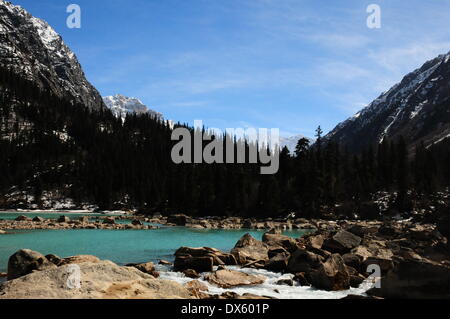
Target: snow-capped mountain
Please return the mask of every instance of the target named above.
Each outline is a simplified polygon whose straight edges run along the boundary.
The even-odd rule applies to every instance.
[[[293,135],[295,136],[285,137],[280,137],[280,148],[282,149],[286,146],[292,155],[293,154],[294,154],[298,141],[302,138],[306,138],[311,142],[309,143],[313,143],[315,141],[313,139],[306,137],[302,135]]]
[[[74,53],[66,46],[58,33],[43,20],[34,17],[22,8],[4,0],[0,0],[0,65],[5,66],[33,81],[43,88],[49,89],[57,95],[83,104],[91,108],[100,108],[104,107],[101,96],[93,86],[87,81],[80,65]]]
[[[119,94],[115,94],[117,95],[104,97],[103,100],[105,104],[112,112],[114,116],[122,118],[124,120],[127,114],[135,113],[138,114],[148,113],[153,117],[157,119],[162,120],[163,118],[162,114],[152,110],[142,103],[139,99],[131,97],[127,97]]]
[[[360,151],[368,145],[375,145],[381,142],[385,138],[393,139],[403,136],[410,148],[419,143],[423,142],[427,147],[435,143],[439,143],[450,136],[450,52],[427,62],[421,67],[405,76],[400,83],[396,84],[388,91],[384,93],[357,114],[336,126],[325,138],[329,140],[338,141],[342,144],[347,145],[352,151]]]

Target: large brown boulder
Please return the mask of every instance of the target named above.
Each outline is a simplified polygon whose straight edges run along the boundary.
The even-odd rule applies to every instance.
[[[286,270],[289,258],[289,255],[284,253],[280,253],[272,257],[267,261],[265,265],[265,269],[275,272],[283,272]]]
[[[66,223],[70,222],[70,218],[67,216],[60,216],[57,220],[58,223]]]
[[[290,256],[287,267],[287,271],[292,272],[290,273],[308,272],[319,267],[324,259],[322,256],[316,254],[311,252],[304,249],[298,249]]]
[[[56,265],[51,262],[43,255],[38,252],[33,251],[28,249],[21,249],[12,255],[9,259],[8,264],[7,279],[12,280],[28,274],[36,270],[43,270],[52,268],[56,268]]]
[[[32,220],[34,222],[44,222],[45,220],[45,219],[39,216],[35,216]]]
[[[181,247],[175,252],[175,256],[181,256],[204,257],[209,257],[213,258],[213,264],[218,266],[219,265],[237,265],[236,258],[232,254],[223,252],[217,249],[208,247],[200,247],[196,248],[190,247]]]
[[[347,268],[342,257],[338,254],[333,254],[326,262],[322,263],[317,269],[312,271],[308,273],[308,280],[314,288],[330,291],[335,291],[349,289],[350,287],[350,276],[348,272]]]
[[[62,266],[35,272],[27,275],[7,282],[0,286],[0,299],[167,299],[192,298],[190,292],[178,283],[172,281],[157,279],[132,267],[121,267],[109,261],[101,261],[97,263],[85,263],[79,264],[80,278],[80,288],[70,290],[67,284],[70,277],[75,274],[70,266]]]
[[[394,263],[394,267],[385,274],[382,273],[380,288],[374,288],[368,291],[368,294],[385,298],[410,299],[450,299],[450,265],[423,259],[422,260],[397,258]]]
[[[148,262],[146,263],[136,263],[128,264],[125,266],[129,267],[133,267],[143,272],[144,273],[151,275],[156,278],[157,277],[159,277],[159,273],[157,272],[156,272],[154,264],[152,262]]]
[[[280,246],[284,248],[288,251],[290,252],[294,252],[297,248],[297,242],[295,239],[288,236],[283,235],[279,234],[267,232],[263,234],[262,241],[268,245],[269,246],[273,247]]]
[[[262,284],[265,280],[265,278],[261,276],[257,276],[248,274],[242,272],[225,269],[221,269],[205,276],[205,279],[212,284],[214,284],[222,288],[229,288],[239,286],[253,285]]]
[[[331,237],[326,240],[323,245],[323,249],[327,250],[333,253],[345,253],[350,252],[350,250],[358,246],[361,242],[362,238],[344,230],[341,230]]]
[[[268,245],[261,241],[257,240],[247,233],[242,237],[239,240],[231,251],[231,254],[233,254],[239,264],[245,264],[256,261],[261,260],[268,260],[268,253],[269,249]]]
[[[209,272],[213,271],[214,261],[213,257],[197,257],[181,255],[176,257],[174,263],[174,270],[181,272],[188,269],[192,269],[198,272]]]

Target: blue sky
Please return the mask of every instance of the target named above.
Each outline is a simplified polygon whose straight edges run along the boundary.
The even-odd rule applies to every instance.
[[[348,0],[344,1],[268,0],[12,0],[34,15],[49,22],[76,54],[88,78],[103,95],[121,94],[140,98],[147,106],[164,114],[166,118],[189,123],[199,118],[209,127],[227,128],[251,126],[255,127],[280,128],[283,135],[303,134],[311,137],[319,123],[326,132],[357,111],[425,61],[450,50],[450,0]],[[69,29],[66,25],[66,7],[72,3],[80,4],[82,11],[82,29]],[[366,7],[373,2],[381,7],[381,29],[368,29]]]

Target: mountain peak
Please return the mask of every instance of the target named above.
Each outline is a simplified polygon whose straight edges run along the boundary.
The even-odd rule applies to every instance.
[[[68,48],[59,34],[45,21],[31,15],[24,9],[4,0],[0,0],[0,65],[10,68],[15,72],[36,83],[39,87],[49,89],[57,96],[68,99],[94,109],[103,108],[104,104],[99,93],[87,80],[81,67],[74,53]]]
[[[154,111],[150,109],[138,99],[133,97],[127,97],[120,94],[115,94],[117,95],[102,97],[105,104],[112,112],[116,117],[120,117],[124,120],[127,114],[133,114],[131,113],[139,114],[143,114],[148,113],[153,117],[157,119],[162,119],[163,117],[161,113]]]
[[[354,151],[359,151],[368,145],[375,145],[382,142],[385,138],[394,139],[402,135],[410,146],[423,142],[428,146],[440,141],[450,134],[450,51],[426,62],[419,68],[407,74],[402,80],[380,96],[363,109],[345,121],[337,125],[330,133],[325,136],[326,139],[336,141],[347,146]]]

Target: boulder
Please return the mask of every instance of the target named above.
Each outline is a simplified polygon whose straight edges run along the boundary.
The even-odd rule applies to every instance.
[[[58,224],[59,223],[66,223],[70,222],[70,218],[67,216],[63,216],[65,215],[61,216],[57,219]]]
[[[231,251],[231,254],[233,254],[239,264],[246,264],[250,262],[261,260],[268,260],[268,253],[269,249],[268,245],[261,241],[257,240],[247,233],[242,237],[239,240]]]
[[[43,270],[57,267],[52,262],[48,261],[46,257],[38,252],[33,251],[28,249],[22,249],[12,255],[9,259],[8,264],[7,279],[12,280],[31,273],[36,270]]]
[[[15,220],[16,221],[31,221],[31,218],[27,217],[28,216],[20,215],[22,216],[18,216]]]
[[[343,260],[346,265],[352,267],[361,272],[362,272],[362,269],[363,257],[360,256],[355,254],[349,253],[342,255]]]
[[[293,279],[287,278],[289,279],[281,279],[276,282],[277,285],[282,285],[293,286],[294,284],[294,283]]]
[[[363,276],[359,275],[350,275],[349,284],[350,282],[350,287],[355,288],[357,288],[363,283],[365,278]]]
[[[175,252],[175,256],[181,256],[204,257],[209,257],[213,258],[213,264],[218,266],[219,265],[237,265],[236,258],[232,254],[223,252],[217,249],[208,247],[200,247],[196,248],[190,247],[181,247]]]
[[[208,287],[204,284],[200,282],[197,280],[193,280],[188,282],[183,286],[190,292],[190,294],[196,298],[203,299],[208,299],[210,296],[204,292],[208,292]]]
[[[142,226],[143,224],[140,220],[136,219],[133,219],[131,222],[132,225],[138,226]]]
[[[159,263],[161,265],[171,266],[173,264],[171,262],[164,260],[160,260]]]
[[[32,220],[34,222],[44,222],[45,220],[45,219],[39,216],[35,216]]]
[[[323,257],[313,253],[304,249],[298,249],[290,256],[287,267],[287,271],[292,273],[305,272],[309,272],[314,269],[317,269],[321,264],[324,259]]]
[[[176,215],[172,215],[168,216],[167,221],[167,223],[172,224],[174,224],[178,226],[184,226],[189,222],[189,218],[186,215],[182,214],[174,214]]]
[[[116,222],[114,217],[105,217],[103,220],[103,224],[115,224]]]
[[[252,275],[237,271],[225,269],[221,269],[205,276],[205,280],[222,288],[229,288],[239,286],[256,285],[261,284],[265,281],[265,277]]]
[[[195,279],[200,278],[200,276],[195,270],[191,269],[187,269],[183,271],[183,273],[186,277]]]
[[[91,255],[76,255],[78,256],[73,256],[64,258],[62,259],[59,265],[75,264],[88,263],[96,263],[100,262],[100,259],[98,257]]]
[[[372,288],[367,293],[372,296],[376,296],[385,298],[400,299],[450,299],[450,266],[447,264],[440,263],[424,259],[420,260],[414,259],[407,259],[399,258],[395,260],[394,267],[385,274],[382,274],[380,288]]]
[[[384,258],[375,256],[371,256],[367,258],[366,258],[363,264],[364,264],[364,270],[365,268],[366,270],[369,265],[376,265],[380,267],[382,274],[386,273],[386,272],[394,267],[394,266],[393,262],[391,258]]]
[[[188,282],[184,285],[187,289],[194,289],[199,291],[203,291],[207,292],[209,290],[207,286],[199,281],[197,280],[192,280]]]
[[[283,272],[286,270],[288,262],[289,256],[289,255],[284,253],[280,253],[272,257],[266,262],[265,266],[264,266],[267,270],[275,272]]]
[[[306,237],[304,241],[306,246],[310,248],[319,249],[321,249],[324,242],[325,238],[323,235],[319,234],[317,235],[313,235]]]
[[[80,222],[83,223],[87,223],[85,224],[89,223],[89,216],[81,216],[79,219]]]
[[[6,231],[2,230],[0,230],[0,235],[5,234],[6,234]]]
[[[183,271],[188,269],[192,269],[198,272],[209,272],[213,271],[214,259],[211,257],[197,257],[181,255],[180,256],[176,256],[174,264],[174,271]]]
[[[271,247],[275,247],[279,246],[284,248],[288,251],[290,252],[294,252],[297,248],[297,241],[294,239],[288,236],[266,232],[266,233],[263,234],[262,241]]]
[[[334,254],[325,262],[320,264],[319,268],[308,273],[308,281],[316,288],[325,290],[330,291],[335,291],[349,289],[350,285],[350,277],[343,259],[339,254]]]
[[[307,279],[306,277],[306,273],[305,272],[295,273],[293,280],[299,283],[300,286],[310,286],[310,284]]]
[[[74,289],[68,289],[67,283],[73,270],[68,266],[62,266],[32,273],[22,277],[7,282],[0,286],[0,299],[181,299],[191,298],[190,292],[183,286],[173,281],[157,279],[132,267],[121,267],[109,261],[101,261],[97,263],[85,263],[79,264],[81,275],[81,283],[80,288]]]
[[[333,253],[345,253],[350,252],[350,250],[358,246],[361,242],[361,237],[355,235],[345,230],[341,230],[331,237],[326,240],[323,245],[323,249],[324,249]]]
[[[144,273],[151,275],[156,278],[159,277],[159,273],[157,272],[156,271],[153,263],[152,262],[149,262],[145,263],[133,263],[125,265],[128,267],[133,267],[143,272]]]
[[[63,260],[63,259],[56,255],[52,254],[49,254],[45,256],[47,259],[49,261],[58,266],[60,265]]]

